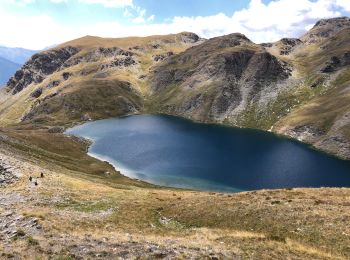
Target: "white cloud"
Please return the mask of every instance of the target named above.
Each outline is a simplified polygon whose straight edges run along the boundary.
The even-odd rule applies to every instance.
[[[12,4],[16,4],[16,5],[24,7],[25,6],[28,4],[34,3],[37,1],[35,0],[5,0],[5,2]]]
[[[126,17],[131,17],[132,15],[132,14],[126,7],[123,13],[123,16]]]
[[[11,4],[15,4],[19,6],[26,6],[27,4],[31,4],[36,2],[36,0],[6,0],[4,1]],[[49,0],[50,2],[55,3],[59,3],[68,2],[68,0]]]
[[[143,23],[145,22],[145,18],[144,17],[146,13],[146,10],[144,9],[142,9],[139,7],[136,8],[137,15],[138,16],[133,19],[132,18],[132,22],[138,24]]]
[[[348,0],[336,0],[336,5],[337,5],[342,8],[348,12],[350,12],[350,1]]]
[[[105,7],[112,8],[116,8],[128,6],[133,6],[133,0],[79,0],[79,2],[89,4],[99,4],[104,6]]]
[[[69,1],[67,0],[49,0],[50,2],[59,4],[60,3],[66,3]]]
[[[275,0],[266,5],[259,0],[252,0],[247,8],[237,11],[231,17],[221,13],[209,16],[185,17],[175,17],[166,22],[160,23],[147,23],[154,20],[154,15],[146,17],[146,10],[136,6],[127,8],[132,14],[133,19],[139,19],[127,25],[116,22],[98,22],[93,24],[64,26],[47,15],[31,16],[17,16],[6,13],[0,9],[0,23],[11,26],[0,26],[0,44],[11,46],[19,46],[37,49],[56,44],[86,35],[94,35],[104,37],[144,36],[148,35],[176,33],[183,31],[192,31],[206,38],[237,32],[243,33],[252,40],[258,43],[276,41],[283,37],[299,37],[307,30],[311,28],[318,19],[340,16],[339,9],[348,10],[350,0],[297,0],[298,4],[293,0]],[[108,1],[88,0],[79,0],[102,3]],[[120,5],[122,2],[132,4],[132,1],[118,1]]]
[[[34,49],[40,49],[57,42],[61,41],[63,34],[61,27],[49,16],[45,15],[32,16],[28,17],[24,16],[15,16],[9,15],[0,11],[0,23],[5,24],[9,24],[12,26],[0,26],[0,34],[3,36],[0,43],[2,45],[14,47],[24,47]]]
[[[155,15],[152,15],[148,17],[147,20],[148,21],[153,21],[155,19]]]
[[[147,18],[145,17],[146,13],[146,10],[141,8],[137,6],[136,5],[133,9],[136,13],[137,16],[131,20],[133,22],[131,23],[140,24],[147,22],[150,22],[154,20],[155,16],[156,15],[151,15]]]
[[[144,23],[145,21],[144,17],[140,16],[136,17],[133,19],[132,20],[133,23],[138,24]]]
[[[279,38],[286,37],[297,37],[304,33],[306,28],[308,28],[315,23],[318,19],[340,16],[339,12],[335,10],[335,0],[317,0],[319,1],[301,0],[296,1],[294,0],[285,0],[273,1],[268,4],[263,4],[261,0],[252,0],[248,8],[235,12],[231,18],[234,25],[239,28],[242,28],[241,32],[247,34],[248,37],[258,42],[265,42],[278,40]]]

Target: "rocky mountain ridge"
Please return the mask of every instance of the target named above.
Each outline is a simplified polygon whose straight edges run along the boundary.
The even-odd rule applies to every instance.
[[[193,118],[200,121],[211,119],[217,121],[235,119],[235,115],[242,112],[250,102],[259,102],[262,91],[265,98],[270,91],[274,92],[277,85],[291,76],[292,66],[268,52],[262,47],[253,43],[242,34],[232,34],[211,39],[200,45],[193,47],[178,55],[172,57],[156,67],[151,77],[151,92],[152,102],[160,105],[155,110]],[[172,92],[171,97],[167,96],[170,90]]]
[[[135,113],[152,112],[176,115],[198,121],[219,123],[233,126],[255,128],[277,132],[312,144],[317,148],[350,160],[350,121],[348,120],[350,111],[350,91],[348,87],[350,82],[350,19],[346,17],[321,20],[308,32],[298,39],[284,38],[274,43],[255,44],[242,34],[236,33],[205,40],[192,33],[181,33],[176,35],[110,39],[88,36],[61,45],[33,56],[10,80],[5,90],[7,97],[0,102],[0,124],[33,124],[45,127],[60,126],[83,121]]]
[[[335,18],[327,19],[322,19],[317,22],[307,33],[300,38],[301,41],[305,44],[311,44],[320,42],[323,40],[333,36],[334,35],[345,28],[346,28],[350,27],[350,18],[348,17],[339,17]]]
[[[26,87],[32,83],[36,84],[42,82],[46,76],[50,75],[55,72],[72,56],[78,52],[78,48],[69,47],[56,50],[50,51],[33,55],[31,59],[23,65],[21,69],[17,71],[13,77],[8,81],[7,86],[13,92],[11,93],[15,94],[21,91]]]

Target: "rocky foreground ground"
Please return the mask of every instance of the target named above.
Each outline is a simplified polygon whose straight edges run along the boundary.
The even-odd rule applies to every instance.
[[[0,259],[11,259],[247,259],[349,259],[350,252],[350,189],[297,189],[250,192],[234,194],[196,192],[177,190],[165,190],[153,187],[140,188],[130,185],[109,185],[100,180],[93,179],[64,169],[59,170],[36,161],[25,160],[3,150],[0,156],[1,174],[0,211]]]
[[[63,178],[55,173],[31,164],[19,161],[1,153],[0,158],[0,175],[1,183],[0,204],[1,208],[0,215],[0,250],[2,258],[17,259],[23,259],[39,257],[51,257],[59,259],[69,259],[102,258],[113,259],[118,258],[122,259],[149,258],[194,258],[203,257],[211,259],[226,258],[237,258],[234,253],[220,248],[208,247],[202,247],[194,244],[190,246],[182,243],[171,237],[159,240],[156,236],[144,237],[139,234],[102,232],[94,229],[94,232],[78,233],[68,229],[62,232],[53,231],[60,228],[56,222],[61,220],[63,225],[68,221],[72,221],[71,225],[76,221],[96,221],[106,219],[119,209],[109,208],[105,210],[74,212],[65,209],[61,210],[54,209],[51,213],[47,208],[43,211],[43,205],[64,205],[69,198],[64,196],[65,192],[73,192],[66,189],[64,182],[69,179]],[[55,214],[58,219],[48,227],[44,224],[46,215]],[[164,225],[168,225],[170,220],[161,216],[158,221]],[[47,192],[57,192],[48,197]],[[28,181],[31,175],[33,181]],[[40,177],[43,172],[45,177]]]

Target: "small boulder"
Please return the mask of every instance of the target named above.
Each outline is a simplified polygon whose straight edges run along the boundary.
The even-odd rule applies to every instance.
[[[63,79],[65,80],[69,79],[72,75],[72,73],[66,72],[65,71],[62,75]]]
[[[42,88],[39,88],[37,89],[33,92],[31,93],[31,97],[35,98],[39,98],[42,94],[43,91]]]
[[[48,89],[58,86],[60,83],[60,81],[56,81],[58,80],[50,82],[47,86],[47,88],[50,88]]]

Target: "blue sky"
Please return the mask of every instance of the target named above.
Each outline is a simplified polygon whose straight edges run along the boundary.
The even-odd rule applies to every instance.
[[[122,37],[134,35],[144,36],[154,34],[160,34],[175,33],[183,31],[192,31],[206,38],[234,32],[240,32],[245,34],[255,42],[263,42],[274,41],[286,36],[298,37],[313,25],[319,19],[345,15],[350,16],[350,0],[19,0],[18,0],[1,0],[0,5],[0,21],[3,26],[0,27],[0,45],[39,49],[86,35],[95,35],[103,37]]]
[[[151,22],[155,23],[166,22],[174,16],[205,16],[214,15],[221,12],[227,15],[231,15],[236,11],[248,6],[249,0],[236,1],[232,0],[211,0],[207,1],[199,0],[143,0],[125,1],[133,4],[131,5],[125,4],[121,1],[121,6],[105,6],[102,1],[93,1],[90,5],[83,1],[76,0],[60,1],[40,0],[30,1],[9,1],[5,0],[1,5],[6,10],[21,15],[25,14],[38,15],[44,13],[54,18],[63,23],[93,23],[97,21],[113,21],[117,20],[122,23],[127,23],[131,21],[131,17],[125,17],[124,14],[126,8],[133,16],[137,16],[137,6],[142,10],[146,10],[148,16],[154,15],[155,19]]]

